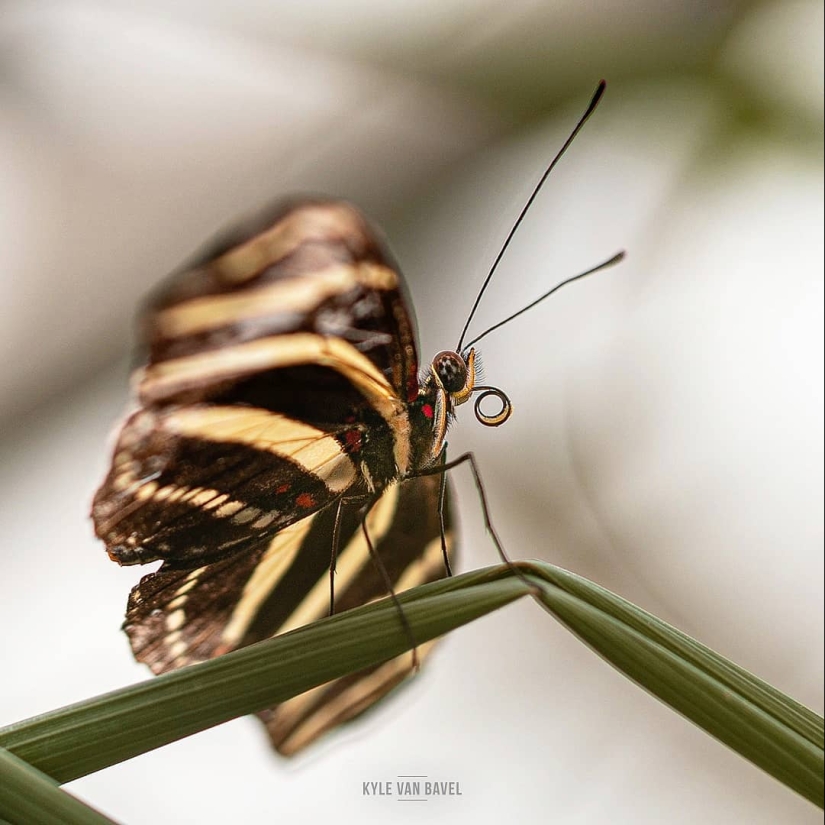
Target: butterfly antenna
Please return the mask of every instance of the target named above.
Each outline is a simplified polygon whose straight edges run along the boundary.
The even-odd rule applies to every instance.
[[[626,253],[621,251],[609,259],[586,271],[571,277],[561,282],[526,306],[514,313],[510,316],[492,326],[470,341],[467,345],[467,348],[475,344],[491,332],[506,324],[528,311],[563,287],[571,283],[614,265],[618,263],[624,259]]]
[[[586,110],[561,148],[546,169],[511,229],[502,246],[477,295],[460,337],[456,352],[462,353],[463,342],[475,313],[497,267],[524,217],[538,194],[550,173],[564,154],[593,112],[598,104],[605,90],[606,82],[601,80]]]

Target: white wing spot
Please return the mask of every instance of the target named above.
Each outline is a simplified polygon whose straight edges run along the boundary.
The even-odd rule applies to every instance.
[[[176,660],[182,657],[186,654],[188,649],[187,645],[180,637],[180,631],[177,631],[169,635],[166,640],[169,647],[169,654],[172,659]]]
[[[179,631],[185,622],[185,611],[182,609],[177,609],[167,615],[165,625],[170,632]]]
[[[253,520],[260,516],[262,511],[260,509],[253,507],[246,507],[234,516],[231,520],[233,524],[243,524]]]
[[[253,529],[262,529],[270,525],[276,518],[277,514],[273,512],[269,512],[261,517],[251,525]]]
[[[203,509],[207,510],[219,507],[229,498],[229,495],[224,493],[207,502],[203,504]]]
[[[187,492],[189,488],[185,486],[174,489],[173,488],[173,492],[168,496],[168,501],[171,503],[175,502],[182,498]]]
[[[116,476],[112,483],[113,488],[118,492],[122,492],[129,489],[135,483],[136,476],[130,464],[120,473]]]
[[[225,518],[233,515],[244,508],[244,503],[236,500],[232,500],[223,505],[216,511],[215,515],[220,518]]]
[[[166,486],[159,489],[156,493],[154,497],[155,501],[163,501],[167,499],[174,492],[175,488],[172,486]]]
[[[189,488],[188,492],[181,498],[181,501],[190,501],[194,497],[198,495],[203,489],[195,486],[194,488]]]
[[[138,488],[135,494],[135,498],[142,501],[153,498],[158,488],[157,482],[152,481]]]

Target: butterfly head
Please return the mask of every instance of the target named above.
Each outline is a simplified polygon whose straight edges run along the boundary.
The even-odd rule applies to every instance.
[[[474,393],[478,394],[475,401],[475,414],[478,421],[486,426],[500,426],[512,415],[512,405],[508,397],[498,388],[476,385],[478,374],[475,348],[470,348],[461,353],[454,351],[441,351],[431,361],[431,373],[442,397],[445,409],[450,410],[466,402]],[[484,399],[494,396],[500,403],[499,409],[492,414],[482,411],[481,406]]]
[[[441,351],[433,359],[431,365],[433,375],[440,388],[450,396],[453,403],[457,405],[463,403],[469,398],[475,383],[476,374],[475,361],[475,350],[470,348],[465,357],[454,351]]]

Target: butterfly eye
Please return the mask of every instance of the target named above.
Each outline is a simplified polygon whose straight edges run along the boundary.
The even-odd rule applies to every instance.
[[[467,380],[467,366],[464,360],[458,353],[450,351],[444,351],[437,354],[432,362],[432,367],[445,391],[452,394],[457,393],[465,388]]]

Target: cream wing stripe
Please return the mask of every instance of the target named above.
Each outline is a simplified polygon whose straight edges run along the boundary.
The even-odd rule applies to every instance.
[[[141,401],[147,405],[201,384],[239,378],[271,369],[308,364],[327,367],[340,373],[352,383],[389,425],[394,435],[394,455],[400,475],[408,472],[410,457],[410,425],[405,406],[378,368],[351,344],[339,338],[325,337],[311,332],[267,337],[237,345],[152,364],[138,374],[138,385]]]
[[[440,537],[428,542],[422,555],[407,566],[396,586],[396,593],[400,593],[427,580],[433,571],[439,567],[443,570],[443,560]],[[392,660],[365,680],[360,681],[343,695],[348,697],[347,702],[355,700],[355,695],[359,693],[369,694],[379,684],[391,678],[404,668],[410,669],[410,660],[404,655]],[[293,737],[298,736],[300,744],[294,742],[294,749],[298,750],[322,732],[329,720],[325,705],[292,732],[287,740],[291,746]],[[278,707],[277,714],[300,717],[309,708],[313,705],[318,695],[329,689],[329,684],[324,684],[282,703]],[[420,655],[427,652],[434,643],[434,640],[416,648]],[[452,535],[448,534],[447,538],[448,548],[452,547]],[[300,734],[307,725],[306,736]],[[332,701],[337,706],[340,700],[336,699]],[[316,715],[322,717],[313,723]],[[367,603],[372,603],[379,600],[375,599]],[[333,715],[337,714],[339,710],[334,710]],[[312,736],[309,731],[316,731]],[[378,677],[380,671],[383,675]]]
[[[165,655],[169,660],[169,664],[174,665],[178,663],[182,664],[191,660],[189,653],[189,645],[184,641],[182,629],[186,622],[186,610],[187,594],[196,586],[201,575],[206,571],[207,567],[203,566],[190,572],[175,592],[174,596],[167,605],[168,612],[165,619],[165,625],[167,633],[163,641],[165,649]],[[161,672],[166,668],[167,662],[162,661],[149,663],[155,673]]]
[[[262,287],[249,289],[241,293],[195,298],[159,312],[153,321],[162,335],[169,338],[190,335],[256,318],[293,313],[309,312],[330,297],[346,292],[359,285],[379,290],[387,290],[397,287],[398,281],[396,273],[387,267],[368,262],[354,265],[338,264],[319,271],[274,282]]]
[[[447,574],[444,566],[441,540],[440,536],[430,541],[426,546],[422,554],[415,559],[406,567],[395,586],[396,593],[401,593],[428,580],[434,572],[440,569],[442,576]],[[453,536],[451,532],[446,532],[445,537],[448,553],[453,549]]]
[[[278,635],[302,626],[327,615],[330,603],[329,582],[326,577],[322,577],[278,630]],[[392,484],[384,493],[369,513],[366,520],[367,529],[375,547],[391,527],[397,505],[399,492],[397,484]],[[368,545],[359,526],[352,538],[339,554],[337,559],[336,572],[339,581],[347,581],[354,577],[363,566],[371,563]]]
[[[202,438],[210,441],[243,444],[290,460],[300,465],[307,472],[323,480],[327,487],[334,493],[344,492],[356,479],[356,468],[334,436],[291,418],[254,407],[216,406],[183,407],[166,414],[161,421],[162,429],[180,436]]]
[[[238,284],[249,280],[264,269],[278,262],[307,242],[332,240],[363,233],[363,226],[355,210],[350,205],[339,203],[309,204],[295,209],[270,228],[225,253],[207,265],[223,282]]]
[[[221,635],[221,642],[234,648],[241,640],[256,616],[261,605],[273,590],[293,561],[314,520],[314,516],[302,520],[286,528],[276,535],[244,587],[242,594],[228,622]]]
[[[317,711],[300,722],[280,744],[280,751],[285,755],[291,755],[299,751],[327,730],[335,726],[341,717],[350,718],[371,705],[400,678],[412,672],[410,654],[404,654],[387,662],[328,702],[320,706]],[[276,711],[277,716],[299,716],[306,704],[305,697],[314,698],[311,691],[280,704]],[[416,647],[419,662],[423,662],[431,651],[437,640],[433,640]],[[327,684],[312,690],[319,692],[329,689]]]

